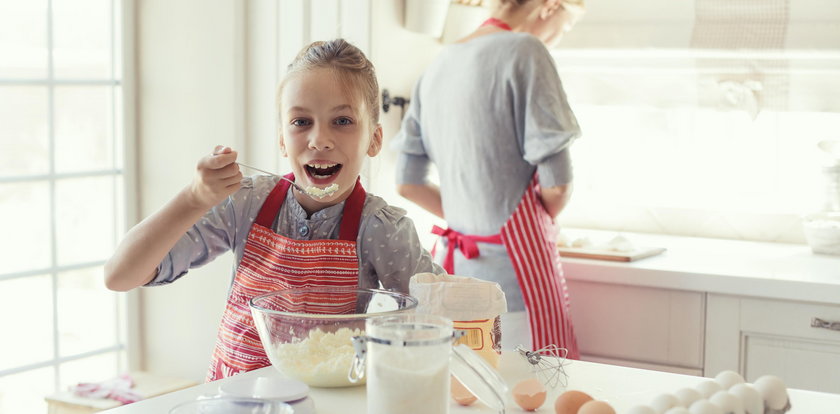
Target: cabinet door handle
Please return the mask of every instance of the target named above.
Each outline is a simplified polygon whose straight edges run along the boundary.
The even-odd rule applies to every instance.
[[[812,317],[811,323],[811,327],[820,328],[837,331],[840,331],[840,322],[834,321],[829,321],[821,319],[816,317]]]

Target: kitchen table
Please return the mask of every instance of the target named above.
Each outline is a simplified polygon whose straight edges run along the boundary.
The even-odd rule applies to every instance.
[[[537,413],[554,414],[553,402],[560,393],[567,389],[582,390],[597,399],[607,401],[621,414],[636,405],[649,403],[653,398],[662,393],[672,393],[684,387],[692,387],[706,378],[581,361],[568,361],[564,368],[567,375],[567,386],[549,390],[547,401]],[[105,411],[109,414],[165,413],[177,404],[194,399],[202,395],[216,395],[221,384],[246,378],[281,375],[271,366],[236,376],[196,386]],[[310,393],[319,414],[364,414],[366,409],[366,394],[364,386],[344,388],[312,388]],[[835,394],[791,389],[788,390],[792,405],[789,414],[835,414],[840,412],[840,394]],[[519,355],[513,352],[506,352],[501,357],[499,371],[511,387],[519,380],[526,366]],[[482,413],[493,413],[493,411],[479,402],[464,408],[451,400],[451,414]],[[509,392],[506,413],[520,413],[525,412],[514,403]]]

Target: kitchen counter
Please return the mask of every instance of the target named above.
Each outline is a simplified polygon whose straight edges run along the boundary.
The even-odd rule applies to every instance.
[[[705,379],[700,377],[653,371],[580,361],[569,361],[565,367],[568,378],[568,389],[581,390],[600,400],[608,401],[621,414],[636,405],[649,403],[655,396],[667,392],[671,393],[685,387],[692,387]],[[165,413],[174,406],[202,395],[215,395],[220,384],[243,379],[279,375],[271,366],[212,383],[204,384],[103,412],[117,414]],[[346,388],[312,388],[310,393],[319,414],[364,414],[366,409],[365,386]],[[788,414],[810,414],[835,413],[840,405],[840,394],[833,394],[791,389],[789,393],[792,407]],[[501,359],[499,371],[512,387],[521,373],[524,366],[518,354],[504,353]],[[492,413],[493,411],[480,403],[467,407],[458,406],[454,401],[450,401],[450,413]],[[564,389],[560,387],[550,391],[545,404],[537,413],[553,414],[553,402]],[[525,412],[509,400],[506,405],[508,413]]]
[[[795,244],[755,242],[631,233],[621,233],[637,246],[668,248],[663,254],[631,262],[617,262],[563,257],[562,261],[566,278],[571,280],[640,286],[788,300],[840,304],[840,256],[834,256],[813,254],[807,245]],[[563,229],[564,233],[572,240],[579,237],[588,237],[594,241],[605,241],[615,236],[615,232],[573,229]]]

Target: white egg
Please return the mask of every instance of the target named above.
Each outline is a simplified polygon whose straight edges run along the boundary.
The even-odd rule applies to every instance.
[[[744,406],[742,400],[734,394],[728,391],[719,391],[712,396],[709,400],[712,403],[720,407],[725,413],[740,414],[744,414]]]
[[[652,399],[650,406],[659,414],[663,414],[670,409],[679,405],[679,401],[675,395],[671,394],[662,394]]]
[[[636,406],[627,411],[625,414],[657,414],[657,413],[652,407],[644,405],[639,405],[641,406]]]
[[[745,412],[748,414],[764,414],[764,402],[761,395],[753,385],[744,383],[745,384],[737,384],[730,388],[729,392],[741,398]]]
[[[736,384],[743,383],[745,382],[743,377],[735,371],[726,370],[721,372],[715,377],[715,381],[719,383],[724,390],[727,390]]]
[[[679,390],[674,394],[679,401],[679,405],[685,407],[690,407],[694,402],[703,398],[699,391],[692,388],[684,388]]]
[[[717,392],[723,390],[722,386],[717,382],[713,380],[706,380],[696,385],[695,387],[700,393],[703,397],[707,399]]]
[[[755,387],[761,395],[768,408],[776,410],[780,410],[784,408],[788,401],[788,397],[785,384],[780,378],[770,375],[766,375],[757,379],[754,384]]]
[[[698,400],[691,405],[689,409],[690,414],[725,414],[721,408],[707,400],[702,399]]]
[[[689,410],[687,408],[683,407],[674,407],[664,413],[665,414],[690,414]]]

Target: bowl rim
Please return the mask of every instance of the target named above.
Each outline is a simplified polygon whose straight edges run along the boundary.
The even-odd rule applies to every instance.
[[[418,305],[418,299],[408,294],[400,292],[381,289],[350,287],[294,287],[272,291],[255,296],[248,300],[249,307],[268,314],[313,319],[325,319],[346,320],[384,316],[397,315],[415,309]],[[277,295],[282,293],[296,291],[326,292],[335,290],[360,291],[384,294],[390,296],[400,296],[405,298],[411,303],[407,307],[397,310],[360,314],[319,314],[303,313],[279,311],[266,308],[255,304],[255,301],[263,298]]]

